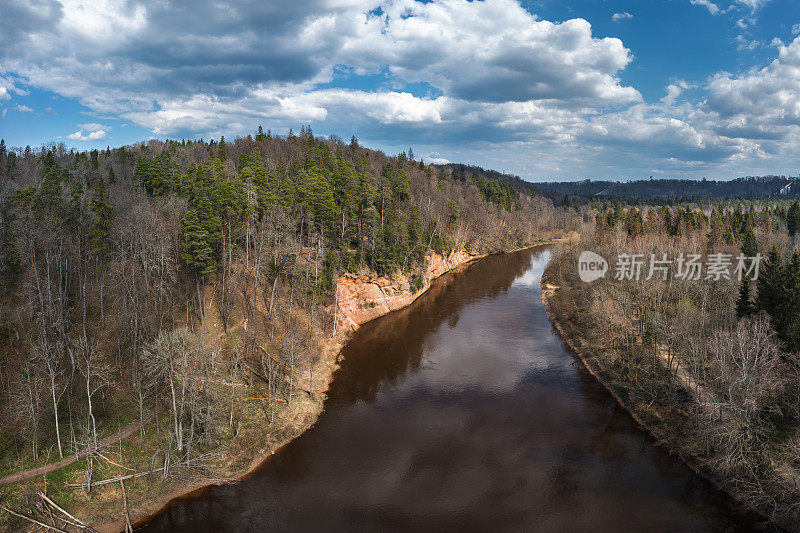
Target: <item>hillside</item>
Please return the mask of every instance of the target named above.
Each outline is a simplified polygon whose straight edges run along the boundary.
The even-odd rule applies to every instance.
[[[766,176],[741,178],[732,180],[690,180],[660,179],[638,180],[628,182],[587,180],[575,182],[542,182],[531,185],[554,198],[557,204],[569,201],[585,202],[592,199],[602,200],[615,199],[624,199],[632,202],[659,203],[673,203],[706,200],[756,199],[779,198],[800,198],[800,185],[784,176]]]
[[[403,155],[392,157],[360,146],[357,140],[319,139],[305,126],[299,134],[281,138],[264,131],[233,141],[155,141],[101,151],[77,152],[60,146],[0,152],[0,358],[0,477],[91,450],[87,457],[53,473],[0,489],[3,504],[36,516],[37,508],[29,496],[41,488],[91,524],[121,518],[123,501],[128,501],[134,515],[188,487],[241,474],[260,458],[314,422],[348,326],[337,311],[336,280],[348,273],[352,279],[380,279],[413,296],[461,250],[466,257],[524,246],[567,230],[574,219],[547,199],[491,179],[462,180],[449,169],[438,169]],[[120,442],[108,451],[93,451],[101,440],[140,420],[136,442]],[[127,500],[121,497],[118,484],[103,483],[128,475]]]

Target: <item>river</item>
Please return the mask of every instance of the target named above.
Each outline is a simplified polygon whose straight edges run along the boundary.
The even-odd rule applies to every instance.
[[[652,441],[589,373],[554,331],[540,298],[539,280],[551,254],[547,247],[484,258],[461,273],[440,278],[415,304],[364,325],[344,348],[342,365],[335,375],[323,413],[314,427],[279,451],[247,479],[211,489],[173,504],[143,527],[141,531],[371,531],[378,530],[497,531],[751,531],[760,524],[756,517],[738,512],[730,499]]]

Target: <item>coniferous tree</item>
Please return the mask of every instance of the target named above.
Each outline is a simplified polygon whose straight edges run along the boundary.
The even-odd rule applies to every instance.
[[[786,217],[786,223],[788,232],[790,236],[795,236],[800,230],[800,201],[796,200],[790,207],[787,212]]]
[[[715,207],[712,211],[710,219],[710,230],[708,236],[708,249],[713,250],[722,243],[723,237],[723,229],[724,225],[722,219],[718,210]]]
[[[217,190],[214,173],[218,166],[208,160],[198,171],[188,209],[182,221],[183,233],[184,260],[203,278],[215,273],[217,248],[222,238],[221,222],[217,210]]]
[[[749,257],[755,257],[758,252],[758,246],[752,223],[748,221],[742,238],[741,251],[744,256]]]
[[[97,258],[100,268],[104,268],[110,253],[109,238],[113,224],[114,214],[113,208],[109,202],[109,194],[105,179],[101,174],[95,185],[90,203],[90,210],[93,216],[89,228],[89,241],[92,247],[93,252]]]
[[[11,151],[7,155],[5,170],[5,174],[8,178],[12,179],[15,177],[17,169],[17,156],[15,152]]]
[[[763,229],[767,234],[771,234],[773,231],[773,227],[772,216],[769,208],[765,208],[763,215],[761,225]]]
[[[747,317],[753,314],[754,308],[750,298],[750,281],[745,277],[743,277],[740,284],[739,295],[736,304],[736,312],[737,318],[742,318]]]
[[[267,171],[262,159],[261,150],[256,146],[245,159],[244,164],[240,172],[243,180],[252,184],[255,189],[257,207],[259,212],[263,213],[278,202],[278,192],[275,174]]]
[[[783,298],[783,306],[780,313],[778,323],[778,330],[790,351],[796,351],[800,349],[800,254],[796,250],[792,256],[784,271],[784,281],[783,288],[785,292]]]
[[[100,276],[100,301],[101,321],[104,321],[104,275],[111,253],[109,239],[113,223],[114,213],[113,209],[109,202],[109,195],[104,176],[101,174],[95,185],[90,203],[90,210],[92,214],[92,219],[89,225],[88,236],[90,245],[97,262],[98,269]]]
[[[83,204],[83,196],[84,192],[83,183],[77,179],[73,184],[70,192],[69,209],[69,217],[72,222],[78,226],[82,226]]]
[[[227,145],[224,136],[222,136],[217,150],[217,155],[219,160],[223,162],[227,161]]]
[[[7,153],[6,147],[4,139],[0,139],[0,178],[5,174]]]
[[[34,201],[34,207],[35,207],[52,216],[59,216],[63,209],[63,203],[61,181],[61,169],[56,161],[52,149],[46,153],[43,160],[44,172],[44,178]]]
[[[756,304],[756,309],[765,311],[769,315],[774,318],[781,307],[781,300],[783,292],[783,274],[782,259],[777,247],[773,245],[763,266],[760,270],[759,276],[757,281]]]

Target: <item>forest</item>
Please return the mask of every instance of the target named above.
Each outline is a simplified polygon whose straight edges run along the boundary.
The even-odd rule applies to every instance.
[[[740,199],[755,200],[790,198],[800,197],[800,186],[795,179],[784,176],[762,176],[718,180],[702,179],[698,180],[686,179],[648,179],[625,181],[586,180],[578,181],[546,182],[531,184],[538,190],[552,198],[559,205],[566,203],[586,203],[593,200],[618,199],[631,204],[672,205],[679,203],[709,204],[724,200],[735,201]]]
[[[43,513],[34,491],[42,489],[101,522],[125,509],[167,492],[190,476],[217,479],[240,471],[247,458],[296,434],[318,414],[341,340],[337,335],[334,294],[337,277],[347,273],[369,276],[407,276],[414,292],[423,288],[425,267],[430,254],[467,250],[475,255],[513,249],[559,235],[576,223],[576,214],[523,187],[471,167],[468,172],[435,167],[415,158],[412,149],[393,157],[361,146],[357,139],[316,138],[309,125],[281,137],[259,126],[255,134],[229,140],[153,140],[135,145],[80,152],[59,145],[11,150],[0,140],[0,436],[0,477],[74,456],[81,459],[53,474],[0,488],[0,504],[30,519]],[[118,440],[111,460],[102,443],[127,427],[135,427],[135,445]],[[2,513],[0,525],[18,524],[26,519]],[[123,480],[121,497],[110,485]]]
[[[583,205],[581,234],[562,246],[545,274],[545,281],[554,289],[550,310],[589,367],[661,442],[746,505],[786,528],[794,529],[800,517],[797,482],[800,478],[800,351],[800,202],[784,199],[749,203],[721,201],[700,205],[649,206],[618,201]],[[641,254],[645,258],[678,257],[682,254],[697,254],[705,265],[714,254],[761,258],[758,269],[734,275],[735,259],[728,275],[712,276],[704,271],[694,279],[661,273],[646,280],[646,266],[640,279],[619,279],[611,274],[591,284],[579,281],[575,266],[579,252],[589,249],[609,259],[611,272],[618,254]]]

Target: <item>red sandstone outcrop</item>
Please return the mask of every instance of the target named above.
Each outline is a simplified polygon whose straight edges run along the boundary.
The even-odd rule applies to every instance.
[[[463,249],[452,253],[446,258],[437,253],[431,253],[426,258],[427,265],[423,287],[412,294],[410,287],[410,281],[405,275],[398,271],[392,279],[386,276],[376,277],[357,276],[346,274],[337,279],[336,299],[337,305],[336,314],[339,327],[356,330],[363,323],[408,305],[427,290],[431,281],[454,268],[477,258]]]

